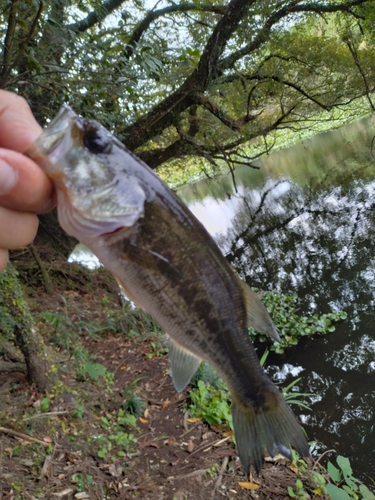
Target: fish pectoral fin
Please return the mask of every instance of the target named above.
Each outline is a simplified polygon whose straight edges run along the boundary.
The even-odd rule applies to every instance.
[[[277,341],[281,341],[279,335],[271,318],[270,317],[268,312],[256,293],[252,291],[248,285],[236,275],[240,283],[243,293],[245,301],[247,316],[247,325]]]
[[[201,363],[201,359],[183,347],[168,336],[169,358],[171,366],[171,374],[174,385],[177,391],[180,392],[184,390],[198,369]]]

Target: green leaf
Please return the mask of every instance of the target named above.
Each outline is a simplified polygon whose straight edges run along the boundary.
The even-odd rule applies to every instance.
[[[287,489],[289,497],[291,498],[295,498],[296,496],[296,494],[295,494],[293,489],[290,485]]]
[[[353,500],[345,491],[335,485],[331,484],[327,484],[327,492],[331,498],[331,500]]]
[[[339,483],[341,480],[341,474],[338,468],[337,468],[330,462],[328,462],[327,467],[327,471],[330,477],[334,482]]]
[[[104,448],[100,450],[99,449],[98,454],[97,452],[99,458],[104,458],[106,457],[108,452],[106,448]]]
[[[363,484],[361,484],[359,488],[359,490],[363,498],[363,500],[375,500],[375,495]]]
[[[342,487],[343,490],[348,493],[349,496],[354,498],[356,500],[360,499],[356,493],[356,486],[353,482],[354,486],[354,487],[346,485],[348,484],[343,484]]]
[[[351,467],[349,459],[340,455],[337,458],[337,463],[341,469],[343,473],[345,478],[351,476],[352,476],[353,472]]]

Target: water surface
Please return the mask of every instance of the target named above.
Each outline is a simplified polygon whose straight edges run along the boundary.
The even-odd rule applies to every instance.
[[[369,484],[366,474],[375,478],[375,327],[374,314],[375,292],[375,159],[373,153],[373,139],[375,135],[375,118],[368,118],[332,132],[322,134],[286,150],[275,153],[258,164],[260,171],[245,167],[235,170],[235,186],[230,175],[214,181],[203,181],[180,191],[180,195],[215,238],[227,258],[240,275],[250,284],[264,290],[277,290],[298,295],[301,313],[326,313],[332,310],[345,310],[348,315],[347,320],[339,324],[333,334],[304,341],[282,356],[272,355],[270,371],[277,380],[289,382],[298,375],[303,378],[298,387],[301,392],[314,392],[312,412],[303,412],[301,417],[310,438],[323,442],[324,446],[350,458],[355,474]]]

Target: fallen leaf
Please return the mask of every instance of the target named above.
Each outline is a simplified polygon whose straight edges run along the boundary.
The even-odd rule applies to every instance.
[[[265,461],[268,462],[276,462],[283,461],[285,463],[287,460],[284,455],[278,454],[273,457],[267,455],[265,458]]]
[[[144,418],[146,418],[147,419],[149,414],[149,410],[147,407],[144,412]]]
[[[48,436],[44,436],[46,437],[43,437],[43,441],[48,443],[52,443],[52,438]]]
[[[166,441],[163,442],[168,445],[172,445],[176,443],[176,438],[174,436],[170,436]]]
[[[194,449],[194,444],[192,440],[190,439],[188,443],[187,450],[190,454]]]
[[[190,423],[195,423],[201,420],[201,418],[197,417],[193,417],[195,418],[189,418],[186,420]]]
[[[162,408],[164,409],[170,404],[170,400],[166,399],[163,403]]]
[[[229,431],[224,431],[223,433],[223,437],[227,437],[235,435],[233,434],[235,433],[231,430],[227,430]]]
[[[142,449],[146,447],[153,447],[159,449],[160,447],[160,445],[155,441],[151,439],[152,440],[145,441],[140,444],[140,449]]]
[[[256,484],[257,483],[247,482],[239,482],[238,485],[242,488],[250,490],[255,490],[259,489],[260,485]]]
[[[144,418],[140,417],[139,418],[140,422],[144,424],[148,423],[148,420]]]
[[[45,459],[44,463],[42,467],[39,479],[40,480],[44,478],[50,479],[53,477],[52,464],[52,457],[51,455],[47,455]]]
[[[289,467],[291,471],[295,473],[296,474],[298,474],[299,471],[297,467],[291,464]]]
[[[71,494],[74,490],[72,488],[68,488],[59,492],[52,493],[52,495],[59,498],[64,498],[62,497],[67,496]]]
[[[119,464],[112,463],[109,467],[109,472],[112,476],[117,478],[121,476],[123,472],[123,467]]]

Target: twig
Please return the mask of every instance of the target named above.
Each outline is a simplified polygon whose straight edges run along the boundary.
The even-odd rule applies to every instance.
[[[196,450],[189,454],[189,456],[184,460],[187,460],[191,457],[197,453],[201,451],[206,452],[210,450],[211,448],[219,446],[219,445],[228,440],[233,436],[228,436],[228,437],[221,439],[220,439],[209,444],[210,445],[205,444],[197,448]]]
[[[314,463],[313,466],[313,470],[314,470],[316,466],[325,455],[332,452],[335,453],[337,453],[335,449],[329,449],[331,450],[327,450],[321,455],[320,456]]]
[[[34,442],[41,444],[45,446],[49,446],[51,444],[49,443],[41,440],[37,438],[32,437],[26,434],[21,433],[4,427],[0,427],[0,432],[3,432],[4,434],[8,434],[22,439]]]
[[[203,452],[206,452],[210,450],[211,448],[220,446],[223,443],[233,437],[231,435],[226,437],[222,439],[221,439],[216,442],[211,443],[208,448],[204,449]]]
[[[208,471],[205,469],[199,469],[201,470],[196,470],[192,472],[185,475],[175,476],[171,476],[167,478],[167,481],[170,481],[178,479],[185,479],[202,475],[203,475]]]
[[[2,477],[3,458],[3,444],[1,440],[0,442],[0,477]]]
[[[187,410],[184,415],[183,424],[184,428],[186,432],[187,433],[189,429],[188,425],[188,421],[189,415],[190,414],[189,410]]]
[[[62,415],[67,414],[70,412],[67,410],[60,410],[62,411],[57,411],[42,413],[33,415],[29,417],[22,419],[25,421],[37,418],[49,416]]]
[[[212,497],[214,498],[216,490],[220,487],[223,477],[224,472],[225,472],[227,467],[229,459],[229,458],[228,456],[224,458],[222,465],[219,472],[217,480],[215,484],[214,489],[212,493]]]
[[[192,427],[182,434],[177,437],[181,438],[184,437],[186,435],[194,430],[195,430],[198,425],[202,424],[202,421],[197,422],[193,427]]]

